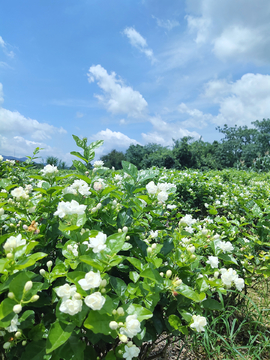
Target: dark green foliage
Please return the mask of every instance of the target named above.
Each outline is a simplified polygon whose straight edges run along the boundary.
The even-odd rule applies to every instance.
[[[101,157],[101,159],[104,163],[104,166],[110,168],[114,167],[117,170],[122,169],[121,161],[126,160],[126,158],[123,152],[118,151],[114,149],[108,154]]]

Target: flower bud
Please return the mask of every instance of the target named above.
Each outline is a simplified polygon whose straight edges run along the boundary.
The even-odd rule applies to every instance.
[[[11,347],[11,343],[9,342],[5,342],[3,345],[4,350],[5,349],[9,349]]]
[[[128,227],[126,226],[125,225],[122,229],[123,232],[126,233],[128,232]]]
[[[215,271],[214,273],[214,277],[217,279],[219,275],[219,271]]]
[[[189,252],[194,253],[195,251],[195,246],[188,246],[187,249]]]
[[[49,261],[48,260],[47,265],[49,272],[51,268],[53,263],[51,262],[53,261]]]
[[[133,342],[131,341],[130,340],[127,344],[128,347],[132,347],[133,346]]]
[[[28,283],[27,281],[24,287],[24,290],[25,292],[29,291],[32,287],[33,285],[32,281],[28,281]]]
[[[166,273],[166,277],[170,278],[172,275],[172,271],[171,270],[167,270]]]
[[[118,323],[116,321],[112,321],[109,323],[109,327],[113,330],[116,330],[118,327]]]
[[[35,302],[39,299],[39,295],[36,295],[32,296],[31,301],[30,299],[31,302]]]
[[[22,306],[20,304],[16,304],[15,306],[14,304],[13,310],[16,314],[20,313],[22,310]]]
[[[196,259],[196,255],[192,254],[191,257],[191,259]]]
[[[77,291],[74,295],[74,299],[77,300],[81,300],[82,297],[81,294],[80,295]]]
[[[107,280],[105,279],[104,278],[101,282],[100,286],[102,287],[106,287],[107,283]]]
[[[180,286],[182,284],[182,280],[178,278],[176,278],[174,282],[175,287],[176,286]]]
[[[15,296],[13,292],[9,292],[8,294],[8,298],[13,299],[15,298]]]
[[[119,336],[119,340],[123,342],[124,343],[126,343],[128,340],[127,336],[123,334],[122,334],[120,335]]]
[[[16,339],[17,338],[20,338],[22,335],[23,334],[19,331],[18,330],[15,334]]]
[[[28,226],[24,224],[23,227],[24,230],[28,230]]]
[[[22,346],[25,346],[27,343],[27,341],[25,340],[23,341],[22,342]]]
[[[9,253],[6,255],[8,259],[12,259],[13,258],[13,254],[11,253]]]
[[[43,268],[39,270],[40,275],[43,276],[44,276],[46,272],[45,269],[44,270]]]
[[[152,247],[148,247],[147,249],[147,253],[149,253],[149,254],[153,251]]]
[[[162,272],[160,272],[160,276],[163,277],[164,275],[164,273]]]
[[[118,233],[122,233],[122,229],[119,228],[118,231]]]
[[[101,291],[102,294],[106,293],[106,289],[104,288],[102,288]]]
[[[120,306],[117,310],[117,312],[119,316],[123,316],[124,314],[124,309],[121,307]]]
[[[155,242],[154,245],[153,243],[151,247],[153,248],[151,249],[156,249],[157,245]]]
[[[97,209],[101,209],[102,208],[102,204],[100,203],[98,203],[96,207]]]
[[[116,315],[117,313],[116,309],[115,308],[112,312],[113,315]]]
[[[126,240],[130,240],[130,236],[126,236]]]

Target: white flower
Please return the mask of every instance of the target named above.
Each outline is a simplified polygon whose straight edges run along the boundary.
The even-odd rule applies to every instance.
[[[42,184],[46,182],[43,180],[41,180],[37,183],[37,187],[42,188]]]
[[[175,185],[171,183],[158,183],[157,186],[158,190],[162,192],[162,191],[166,192],[170,190],[172,188],[176,188],[176,185]]]
[[[10,326],[6,327],[6,330],[11,333],[11,332],[15,332],[19,329],[18,328],[17,326],[21,324],[20,323],[18,320],[18,314],[16,314],[11,321]]]
[[[205,331],[204,326],[208,325],[207,324],[207,321],[205,317],[198,315],[194,315],[192,316],[193,322],[190,326],[192,328],[196,329],[197,332],[203,332]]]
[[[74,315],[78,313],[82,310],[82,304],[83,304],[82,300],[70,299],[63,299],[59,309],[61,312],[66,313],[73,316]]]
[[[87,291],[87,290],[101,286],[100,285],[102,280],[99,272],[96,273],[92,271],[91,271],[86,274],[84,279],[79,280],[78,282],[82,288],[82,289]]]
[[[137,319],[137,315],[135,314],[133,315],[131,315],[127,316],[125,324],[125,327],[121,327],[120,329],[120,333],[125,335],[130,338],[131,338],[137,335],[141,330],[140,326],[140,322]]]
[[[235,278],[234,281],[234,283],[238,291],[242,291],[243,290],[245,286],[244,279],[240,278]]]
[[[191,245],[190,244],[187,248],[187,251],[191,252],[189,253],[194,253],[196,249],[195,246]]]
[[[96,292],[92,294],[87,296],[86,297],[84,300],[85,304],[89,307],[94,310],[100,310],[103,306],[105,302],[106,298],[102,296],[100,292]]]
[[[56,174],[58,171],[57,166],[51,165],[49,164],[45,166],[44,169],[41,170],[41,173],[44,175],[42,176],[50,175],[48,176]]]
[[[10,164],[11,166],[15,165],[15,160],[12,160],[6,159],[6,162]]]
[[[107,235],[101,232],[99,232],[97,236],[94,238],[89,238],[89,242],[86,241],[82,243],[88,245],[88,249],[91,248],[92,248],[94,253],[98,253],[105,249],[106,248],[106,244]]]
[[[162,191],[158,193],[157,198],[157,199],[163,203],[168,199],[168,193],[163,191]]]
[[[167,207],[167,209],[173,210],[174,209],[178,207],[175,205],[168,204]]]
[[[63,285],[59,287],[56,291],[57,295],[63,299],[64,300],[69,299],[75,294],[77,290],[75,285],[70,286],[70,285],[66,283],[66,284]]]
[[[86,182],[82,180],[75,180],[73,184],[71,186],[72,189],[77,190],[80,194],[84,196],[89,195],[91,194],[90,189],[90,188]]]
[[[21,187],[18,187],[11,191],[11,195],[14,197],[16,197],[16,200],[23,199],[28,199],[29,197],[29,196],[25,190]]]
[[[150,237],[153,238],[157,238],[158,236],[158,232],[160,231],[156,230],[157,231],[150,230]]]
[[[24,239],[22,239],[22,235],[20,234],[16,237],[12,236],[8,238],[6,242],[3,247],[4,248],[6,252],[10,252],[14,250],[14,249],[18,247],[26,244],[26,240]]]
[[[61,218],[65,217],[67,215],[71,215],[75,214],[80,215],[84,214],[85,210],[87,206],[85,205],[80,205],[77,201],[73,200],[70,202],[65,202],[63,201],[58,204],[58,206],[57,211],[53,214],[57,216],[57,215]]]
[[[212,256],[208,256],[208,260],[205,262],[207,263],[213,268],[218,268],[218,265],[219,261],[218,257]]]
[[[156,193],[158,189],[156,185],[155,185],[153,181],[149,182],[146,186],[146,190],[147,188],[148,194],[152,195],[155,194],[156,194]]]
[[[222,253],[228,252],[232,252],[234,249],[233,245],[228,241],[227,242],[223,241],[221,241],[216,245],[224,252]]]
[[[30,290],[31,289],[33,285],[32,281],[27,281],[24,287],[24,291],[26,292]]]
[[[231,287],[234,280],[238,278],[236,271],[231,268],[227,269],[229,270],[223,269],[220,270],[221,274],[221,279],[224,285],[228,286],[226,287]]]
[[[74,245],[69,244],[67,247],[67,250],[72,252],[74,256],[78,256],[78,249],[77,251],[78,247],[78,244],[72,244]]]
[[[1,217],[4,213],[4,209],[2,208],[0,208],[0,215]]]
[[[114,176],[114,180],[118,181],[122,181],[123,177],[121,175],[117,174]]]
[[[104,183],[100,182],[94,182],[93,187],[95,191],[99,191],[103,189],[104,185]]]
[[[4,160],[2,159],[4,159],[2,155],[0,155],[0,162]]]
[[[130,360],[134,357],[138,357],[139,353],[140,353],[140,349],[134,345],[130,346],[130,347],[127,345],[125,345],[125,353],[123,354],[123,358],[127,359],[125,360]]]
[[[97,161],[94,162],[94,167],[102,167],[104,164],[105,163],[101,160]]]
[[[181,219],[179,223],[180,224],[185,224],[189,226],[190,226],[195,223],[196,223],[197,220],[192,218],[192,215],[188,214],[186,215],[182,218]]]

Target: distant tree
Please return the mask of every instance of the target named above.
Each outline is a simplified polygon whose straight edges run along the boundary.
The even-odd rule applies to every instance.
[[[59,159],[57,157],[53,156],[48,156],[46,159],[46,164],[48,164],[52,165],[57,166],[59,162]]]
[[[120,163],[124,160],[126,160],[126,158],[123,152],[118,151],[114,149],[108,154],[101,157],[101,159],[104,163],[104,166],[110,168],[114,167],[117,170],[122,169],[122,164]]]
[[[59,160],[58,165],[58,169],[67,169],[68,167],[67,163],[65,161]]]
[[[186,136],[178,140],[173,139],[174,143],[172,152],[175,160],[175,168],[178,169],[192,168],[195,164],[195,159],[193,154],[191,150],[191,146],[190,143],[192,139],[192,137],[188,136]]]
[[[136,145],[130,145],[128,149],[126,151],[125,156],[127,161],[130,162],[136,166],[139,169],[143,168],[141,163],[144,157],[144,147],[138,144]]]

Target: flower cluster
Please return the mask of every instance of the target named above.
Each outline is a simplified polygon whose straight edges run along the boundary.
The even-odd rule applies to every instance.
[[[9,253],[10,252],[11,252],[18,247],[26,244],[26,240],[24,239],[22,239],[22,235],[20,234],[15,237],[13,236],[9,237],[3,246],[4,250]]]
[[[220,268],[221,278],[221,279],[224,285],[229,288],[233,285],[231,284],[234,283],[237,289],[237,290],[242,291],[245,285],[244,280],[245,279],[239,278],[239,277],[235,270],[234,270],[231,268],[227,269],[223,268],[221,270]]]
[[[91,236],[88,240],[89,241],[85,241],[82,243],[88,246],[88,250],[90,248],[92,248],[94,253],[98,253],[105,249],[106,248],[106,244],[107,235],[101,232],[99,232],[97,236],[92,238]]]
[[[57,166],[51,165],[49,164],[45,166],[44,169],[41,170],[41,172],[43,175],[44,176],[52,176],[59,172],[58,171]]]
[[[157,195],[157,198],[159,202],[164,203],[168,198],[170,189],[175,188],[175,185],[170,183],[158,183],[156,186],[155,183],[152,181],[145,186],[149,195]]]
[[[140,326],[140,322],[137,319],[137,315],[135,314],[133,315],[131,315],[127,316],[124,326],[120,328],[120,334],[126,335],[127,337],[132,338],[138,334],[141,330]]]
[[[88,190],[90,190],[90,188],[87,183],[83,180],[79,179],[80,180],[75,180],[74,183],[63,190],[63,194],[72,194],[77,195],[78,193],[84,196],[90,195],[92,193]]]
[[[73,200],[70,202],[66,202],[62,201],[58,203],[57,211],[53,214],[56,216],[60,216],[58,217],[63,218],[67,215],[72,215],[74,214],[81,215],[84,213],[87,206],[85,205],[80,205],[77,201]]]
[[[82,310],[82,304],[81,295],[78,293],[75,285],[70,286],[70,285],[66,283],[65,285],[59,287],[56,291],[57,295],[61,298],[62,298],[62,302],[59,309],[61,312],[66,313],[73,316],[74,315],[78,313]]]

